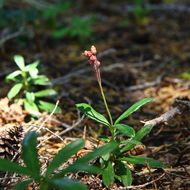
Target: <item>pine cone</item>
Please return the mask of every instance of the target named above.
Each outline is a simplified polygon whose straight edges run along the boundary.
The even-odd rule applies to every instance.
[[[8,124],[0,128],[0,158],[7,159],[14,161],[15,161],[19,158],[21,151],[20,149],[22,140],[23,138],[23,127],[21,126],[17,126]],[[7,177],[10,177],[10,178],[6,179],[6,178],[4,179],[6,172],[1,172],[0,170],[0,178],[2,178],[0,181],[0,189],[2,188],[7,190],[10,189],[14,189],[10,187],[13,182],[13,184],[15,183],[14,179],[12,180],[11,181],[11,177],[10,173]]]
[[[19,156],[20,153],[19,150],[21,146],[21,142],[23,138],[23,127],[21,126],[17,126],[11,125],[13,126],[7,125],[2,128],[0,128],[0,158],[3,158],[11,160],[16,160]]]

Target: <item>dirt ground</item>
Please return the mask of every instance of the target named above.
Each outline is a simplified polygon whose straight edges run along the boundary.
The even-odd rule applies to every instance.
[[[101,70],[104,90],[114,118],[115,118],[136,101],[144,97],[155,97],[155,101],[145,106],[126,121],[126,123],[138,130],[142,125],[142,121],[147,121],[156,118],[175,107],[174,103],[176,99],[185,98],[187,101],[190,96],[190,81],[181,77],[183,72],[190,72],[190,27],[189,20],[190,12],[156,10],[152,12],[147,25],[135,25],[132,19],[127,25],[125,22],[129,17],[123,10],[119,4],[109,3],[106,8],[103,4],[94,3],[89,6],[85,5],[80,9],[81,13],[96,10],[97,20],[93,27],[93,36],[91,40],[84,41],[80,43],[75,39],[65,39],[55,40],[46,35],[43,30],[37,29],[34,38],[27,41],[27,46],[19,43],[18,39],[13,39],[5,43],[0,51],[1,63],[0,67],[1,87],[1,96],[5,98],[9,86],[2,81],[7,72],[13,68],[11,58],[15,54],[23,54],[29,60],[33,60],[37,58],[41,60],[43,72],[51,78],[53,83],[59,94],[60,105],[63,110],[62,114],[54,116],[54,120],[50,119],[44,124],[52,133],[43,128],[39,140],[47,139],[41,144],[39,151],[40,155],[47,158],[51,157],[65,144],[73,139],[85,136],[88,140],[97,139],[101,132],[108,135],[107,131],[96,123],[86,119],[82,119],[76,109],[75,104],[81,102],[88,102],[95,108],[102,113],[106,113],[101,98],[95,76],[86,60],[81,54],[84,50],[89,48],[92,44],[96,45],[101,63]],[[138,168],[134,171],[133,176],[134,180],[132,189],[155,189],[178,190],[190,190],[190,112],[188,109],[185,113],[160,124],[155,126],[149,136],[145,138],[143,142],[146,147],[143,154],[157,159],[166,164],[164,170],[152,170],[150,171],[145,168]],[[107,189],[101,184],[101,180],[96,176],[83,176],[76,176],[88,185],[90,189]],[[120,184],[115,184],[109,189],[122,189]],[[45,113],[39,120],[43,121],[48,117]],[[59,139],[52,134],[59,135]],[[37,123],[34,125],[41,125]]]

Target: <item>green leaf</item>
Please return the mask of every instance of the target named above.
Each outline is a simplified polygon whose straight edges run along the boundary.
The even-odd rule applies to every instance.
[[[134,137],[127,142],[126,141],[126,146],[122,148],[121,152],[122,150],[122,152],[127,151],[135,147],[137,145],[142,143],[140,142],[143,138],[145,136],[149,134],[153,127],[152,125],[146,125],[144,126],[138,131]]]
[[[24,71],[25,67],[24,59],[23,56],[19,55],[15,55],[14,58],[14,60],[18,67],[23,71]]]
[[[48,112],[52,112],[54,109],[56,105],[48,102],[42,101],[40,99],[39,103],[39,107],[40,109]],[[61,108],[57,106],[55,112],[53,113],[61,113],[62,112]]]
[[[39,85],[46,86],[51,84],[48,78],[44,75],[40,75],[35,78],[33,78],[33,82],[35,85]]]
[[[106,168],[103,169],[103,174],[102,175],[103,181],[106,187],[110,186],[114,181],[114,174],[115,176],[114,172],[113,165],[111,161],[110,160],[107,164]]]
[[[62,177],[67,173],[71,171],[72,171],[75,166],[78,167],[80,165],[86,164],[85,165],[90,161],[93,160],[98,157],[100,157],[113,151],[118,145],[116,142],[111,142],[109,143],[108,143],[98,148],[82,157],[77,160],[72,164],[63,170],[59,173],[54,175],[54,177]]]
[[[132,183],[132,174],[130,170],[123,162],[118,160],[115,164],[115,169],[116,177],[122,184],[123,182],[124,187],[125,185],[126,187],[131,185]]]
[[[15,97],[20,91],[22,89],[23,85],[22,83],[18,83],[16,84],[12,87],[8,93],[8,98],[11,99]]]
[[[145,125],[136,133],[135,140],[140,141],[144,138],[143,137],[149,134],[153,127],[153,125],[147,124],[149,125]]]
[[[132,137],[135,136],[135,130],[131,127],[127,125],[123,124],[117,124],[113,126],[115,127],[115,128],[119,130],[122,134],[128,136],[128,137]]]
[[[26,92],[26,98],[28,103],[32,105],[33,103],[34,105],[35,97],[33,92],[32,92]]]
[[[34,102],[32,103],[27,101],[29,100],[25,99],[24,100],[24,109],[28,111],[29,113],[33,115],[37,115],[39,112],[39,110],[37,106]]]
[[[149,167],[156,168],[163,168],[164,166],[162,162],[155,160],[151,158],[140,156],[130,156],[128,157],[122,158],[123,161],[128,161],[128,162],[133,164],[148,165]]]
[[[55,179],[51,181],[50,180],[50,184],[54,187],[64,190],[87,190],[87,187],[83,184],[80,183],[80,182],[65,178],[61,179]]]
[[[64,173],[64,174],[69,173],[73,173],[84,172],[92,174],[101,174],[102,172],[103,171],[99,168],[95,166],[91,165],[87,163],[76,163],[74,164],[73,164],[69,166],[63,171]],[[63,175],[63,173],[61,174]]]
[[[27,188],[29,184],[33,182],[33,180],[29,179],[31,180],[25,180],[21,182],[17,183],[16,188],[15,186],[14,190],[26,190],[26,188]]]
[[[30,64],[25,67],[25,71],[29,71],[31,69],[37,68],[39,64],[39,60],[36,61]]]
[[[96,111],[89,105],[85,103],[78,103],[80,104],[76,104],[76,107],[88,117],[94,120],[107,126],[109,126],[110,125],[106,118],[101,114]]]
[[[118,144],[116,142],[110,141],[112,142],[107,143],[104,145],[98,148],[91,152],[80,158],[75,162],[73,163],[86,163],[96,158],[96,157],[100,157],[107,154],[111,152],[118,147]]]
[[[38,64],[39,66],[39,61],[37,61],[33,63],[26,66],[25,69],[26,72],[30,72],[29,73],[32,78],[36,78],[38,76],[39,70],[37,68]]]
[[[8,80],[12,80],[15,81],[15,78],[22,73],[20,70],[17,70],[13,72],[6,76],[7,81]]]
[[[58,14],[62,13],[66,10],[68,10],[71,6],[71,2],[59,2],[61,3],[52,4],[46,7],[47,8],[43,10],[42,14],[44,18],[49,20],[56,17]]]
[[[107,143],[111,140],[110,139],[109,137],[105,135],[102,135],[98,137],[99,140]]]
[[[35,97],[42,97],[53,96],[57,94],[57,92],[55,90],[51,89],[45,89],[47,90],[42,90],[34,93]]]
[[[61,38],[67,35],[71,30],[70,28],[66,27],[58,29],[56,29],[52,34],[52,36],[55,38]]]
[[[136,111],[141,107],[147,103],[152,101],[155,99],[151,98],[145,98],[139,101],[134,104],[128,109],[120,116],[119,117],[115,122],[115,124],[117,124],[121,121],[126,118],[130,115]]]
[[[0,158],[0,171],[2,171],[14,173],[25,175],[29,175],[30,174],[30,170],[29,172],[28,168],[21,166],[17,163],[12,162],[12,161]]]
[[[63,163],[67,161],[70,157],[77,153],[83,146],[84,148],[84,140],[80,139],[78,140],[77,140],[67,145],[62,149],[58,152],[58,154],[54,157],[52,161],[49,165],[47,169],[46,175],[49,175]]]
[[[140,141],[136,140],[135,141],[135,137],[125,142],[126,145],[120,150],[123,152],[127,151],[133,148],[137,145],[142,144]],[[124,142],[121,143],[124,144]]]
[[[30,171],[30,175],[36,180],[39,181],[40,179],[40,165],[38,157],[37,146],[37,136],[36,132],[29,132],[25,137],[22,144],[22,157],[27,167]]]
[[[184,72],[180,74],[181,77],[186,80],[190,80],[190,73],[188,72]]]
[[[122,181],[124,185],[129,186],[132,184],[132,179],[133,181],[132,174],[132,173],[130,169],[126,166],[127,171],[127,175],[122,177]]]
[[[37,68],[34,68],[28,71],[31,77],[32,78],[36,78],[37,77],[39,72]]]

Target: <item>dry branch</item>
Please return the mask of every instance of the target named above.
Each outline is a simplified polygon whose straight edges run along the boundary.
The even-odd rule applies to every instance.
[[[151,120],[145,122],[145,125],[150,125],[154,126],[164,123],[168,123],[168,121],[174,118],[179,115],[181,116],[186,113],[189,113],[190,115],[190,101],[188,99],[182,100],[184,99],[176,99],[174,103],[172,108],[170,110],[163,114],[161,116]]]

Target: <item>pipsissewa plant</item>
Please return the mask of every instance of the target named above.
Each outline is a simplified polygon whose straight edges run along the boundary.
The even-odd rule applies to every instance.
[[[13,81],[15,84],[10,90],[8,93],[8,98],[11,99],[23,98],[24,100],[24,108],[30,113],[34,115],[35,115],[36,112],[43,111],[51,112],[54,109],[55,105],[49,102],[43,101],[43,98],[46,97],[54,96],[58,93],[53,89],[51,87],[51,83],[47,76],[43,75],[39,75],[38,64],[39,66],[39,61],[36,61],[30,64],[26,65],[25,64],[24,58],[20,55],[14,55],[14,60],[17,65],[19,69],[13,72],[6,77],[7,82],[8,81]],[[44,90],[36,91],[39,87],[39,86],[43,86]],[[59,112],[62,110],[58,107],[55,112]]]
[[[116,121],[113,121],[104,93],[101,81],[100,68],[100,63],[97,58],[96,54],[97,54],[96,48],[93,45],[90,50],[91,51],[86,51],[82,54],[88,58],[90,63],[93,67],[100,90],[101,94],[105,107],[109,120],[109,121],[101,114],[94,110],[89,104],[83,103],[76,104],[77,108],[82,112],[88,117],[100,123],[109,128],[110,134],[111,132],[111,137],[105,137],[102,139],[105,143],[109,143],[113,141],[117,142],[118,146],[114,152],[108,154],[102,158],[100,158],[100,163],[102,167],[103,171],[102,177],[103,181],[106,186],[110,186],[116,179],[120,181],[124,186],[128,186],[132,184],[132,177],[131,170],[129,166],[131,164],[139,164],[155,168],[162,168],[164,164],[151,158],[140,156],[131,156],[127,153],[137,145],[141,144],[141,140],[150,132],[153,126],[149,125],[143,126],[140,130],[136,132],[133,128],[123,123],[123,120],[139,109],[142,106],[149,102],[154,100],[151,98],[145,98],[137,102],[128,109],[117,118]],[[123,139],[119,138],[122,134]]]
[[[75,180],[70,179],[66,177],[68,174],[81,172],[94,173],[102,173],[101,169],[97,167],[90,164],[89,162],[97,157],[101,157],[109,153],[115,149],[117,145],[115,142],[111,142],[98,148],[91,152],[79,158],[69,165],[62,170],[58,170],[60,166],[64,163],[68,161],[68,159],[75,155],[80,149],[84,147],[84,140],[79,139],[67,145],[58,152],[49,164],[44,174],[41,173],[40,164],[37,151],[37,136],[36,132],[29,132],[25,137],[22,144],[22,158],[24,162],[25,166],[22,166],[17,163],[6,160],[0,158],[0,171],[10,172],[11,173],[16,173],[25,176],[27,176],[24,181],[20,182],[16,185],[15,190],[25,190],[28,185],[34,182],[39,185],[39,190],[49,190],[53,189],[66,190],[87,190],[87,187],[83,184]]]

